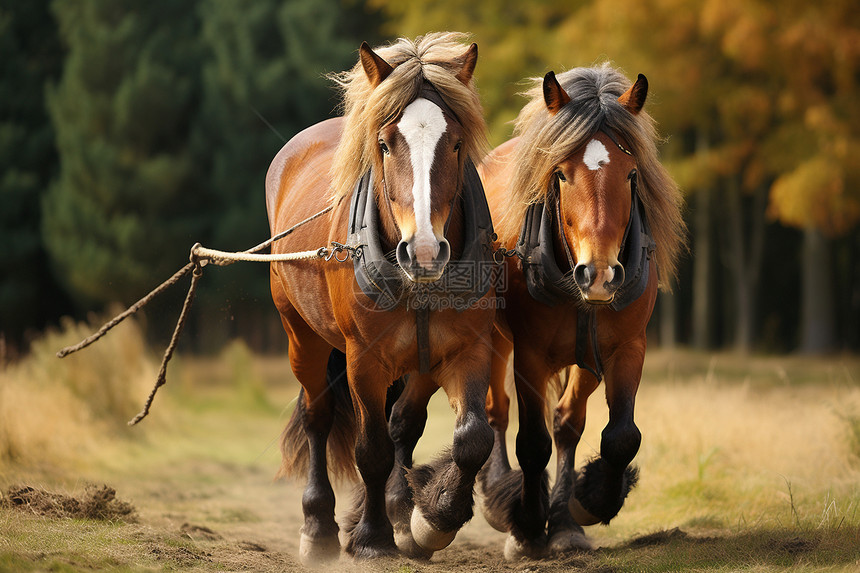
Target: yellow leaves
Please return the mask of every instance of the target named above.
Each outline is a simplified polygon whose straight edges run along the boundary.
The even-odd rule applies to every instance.
[[[771,189],[768,215],[784,224],[802,228],[812,226],[819,228],[826,234],[833,236],[847,232],[860,218],[860,198],[847,193],[846,175],[840,162],[834,157],[820,154],[798,165],[796,169],[783,175],[776,180]]]

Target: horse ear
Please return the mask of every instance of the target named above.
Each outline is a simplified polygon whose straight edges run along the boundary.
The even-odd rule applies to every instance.
[[[393,71],[393,67],[391,66],[371,49],[367,42],[363,42],[360,47],[359,51],[361,64],[371,84],[374,88],[387,78],[389,74]]]
[[[635,83],[623,94],[618,98],[618,102],[628,110],[631,114],[636,115],[640,112],[644,105],[647,96],[648,88],[648,80],[643,74],[639,74]]]
[[[549,71],[544,77],[543,86],[543,91],[545,103],[550,115],[554,115],[565,105],[570,102],[570,97],[564,89],[559,84],[553,71]]]
[[[478,54],[478,47],[476,43],[472,43],[471,45],[463,55],[464,64],[460,71],[457,73],[456,78],[465,85],[468,85],[472,78],[474,70],[476,66]]]

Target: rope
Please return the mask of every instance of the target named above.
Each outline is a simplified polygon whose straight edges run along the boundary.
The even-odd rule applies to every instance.
[[[64,348],[57,352],[57,357],[61,358],[85,348],[106,335],[110,330],[145,306],[165,290],[175,284],[188,273],[192,272],[191,283],[169,344],[164,353],[156,382],[149,395],[143,408],[128,424],[134,426],[147,416],[158,389],[166,383],[167,366],[174,352],[188,316],[204,266],[210,262],[218,266],[225,266],[238,261],[267,262],[281,262],[323,259],[327,261],[333,257],[339,262],[344,262],[350,255],[355,256],[359,249],[336,243],[318,249],[293,253],[269,254],[254,254],[287,236],[300,227],[332,210],[334,206],[330,205],[322,210],[252,248],[239,252],[230,252],[208,249],[197,243],[191,249],[188,263],[167,280],[131,306],[125,311],[104,324],[97,332],[75,345]],[[342,260],[335,255],[344,251],[348,252]]]
[[[292,253],[276,254],[254,254],[250,251],[238,252],[228,252],[205,248],[198,243],[192,249],[192,254],[197,256],[202,261],[206,261],[219,266],[226,266],[238,261],[259,262],[283,262],[305,260],[309,260],[324,257],[328,252],[327,248]]]
[[[88,337],[75,345],[64,348],[57,353],[57,357],[61,358],[85,348],[101,338],[110,330],[116,326],[128,317],[134,314],[162,292],[173,285],[194,268],[195,263],[189,263],[171,277],[153,290],[149,294],[142,298],[122,313],[103,325],[98,332]]]
[[[131,420],[127,423],[130,426],[136,425],[148,415],[150,408],[158,389],[166,383],[166,379],[167,365],[171,358],[178,343],[179,337],[186,321],[188,312],[194,299],[198,281],[202,275],[202,267],[197,266],[192,274],[191,283],[173,334],[169,344],[164,354],[159,371],[156,382],[149,395],[142,410]]]

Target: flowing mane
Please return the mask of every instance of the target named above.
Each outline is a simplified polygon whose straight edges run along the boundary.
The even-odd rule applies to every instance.
[[[520,137],[514,161],[514,171],[508,191],[509,205],[500,227],[506,236],[517,236],[529,204],[545,201],[551,188],[553,172],[558,164],[585,144],[602,128],[610,129],[627,143],[638,163],[639,192],[657,248],[656,257],[663,287],[667,287],[666,281],[675,275],[678,256],[684,242],[686,227],[681,215],[682,197],[677,185],[659,161],[656,147],[657,137],[655,122],[644,110],[633,116],[616,100],[632,85],[628,78],[605,63],[597,67],[572,69],[555,76],[572,101],[551,117],[546,108],[542,88],[542,78],[532,78],[532,86],[524,95],[530,99],[516,120],[514,134]]]
[[[425,34],[414,41],[402,38],[391,44],[373,50],[395,69],[390,75],[374,89],[369,82],[360,61],[350,71],[329,75],[342,90],[342,109],[345,120],[344,131],[335,155],[331,171],[332,184],[331,199],[336,201],[350,194],[356,182],[371,167],[381,173],[382,157],[378,149],[377,136],[379,129],[397,118],[417,96],[424,80],[431,82],[462,125],[465,135],[462,148],[468,158],[478,165],[488,149],[487,131],[479,98],[472,80],[467,86],[455,77],[464,65],[463,57],[468,47],[465,34],[447,32]]]

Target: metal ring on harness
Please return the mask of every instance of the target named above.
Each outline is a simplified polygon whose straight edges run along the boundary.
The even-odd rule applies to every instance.
[[[524,256],[516,249],[512,249],[508,250],[503,247],[500,247],[493,252],[492,256],[495,263],[500,265],[504,263],[505,258],[512,257],[516,256],[516,257],[524,261]]]

